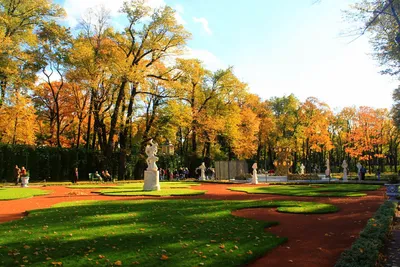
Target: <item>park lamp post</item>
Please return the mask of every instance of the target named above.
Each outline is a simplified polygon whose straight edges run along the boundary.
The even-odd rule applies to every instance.
[[[161,145],[161,148],[162,154],[169,155],[173,155],[174,153],[174,146],[168,139],[166,142]]]
[[[169,156],[174,155],[174,146],[169,140],[165,140],[167,141],[161,145],[161,152],[163,155],[167,155]],[[165,174],[168,167],[168,157],[165,161],[166,165],[165,172]],[[169,177],[166,178],[169,179]]]

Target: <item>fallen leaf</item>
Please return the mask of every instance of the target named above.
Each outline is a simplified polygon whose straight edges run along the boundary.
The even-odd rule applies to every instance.
[[[164,254],[163,253],[160,259],[163,260],[168,260],[168,256]]]
[[[53,262],[50,264],[60,266],[62,265],[62,262]]]
[[[119,260],[117,261],[116,262],[115,260],[114,265],[121,266],[122,264],[123,263]]]

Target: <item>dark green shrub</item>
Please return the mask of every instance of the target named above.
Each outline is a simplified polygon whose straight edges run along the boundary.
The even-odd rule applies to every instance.
[[[244,173],[242,174],[241,174],[235,177],[235,180],[246,180],[253,177],[252,176],[252,175],[248,173]]]
[[[397,204],[391,201],[387,201],[381,205],[377,212],[375,213],[374,217],[369,220],[365,228],[361,231],[360,236],[353,244],[350,248],[343,252],[336,264],[335,267],[367,267],[369,266],[374,267],[378,259],[379,253],[383,247],[390,229],[394,217]]]

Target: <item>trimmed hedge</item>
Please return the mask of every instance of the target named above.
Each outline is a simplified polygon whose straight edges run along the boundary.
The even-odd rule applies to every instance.
[[[46,178],[47,182],[58,181],[72,180],[73,174],[73,168],[79,167],[79,180],[88,180],[88,173],[101,170],[105,163],[110,167],[109,172],[116,177],[118,165],[118,154],[114,152],[112,159],[105,159],[103,154],[99,151],[87,151],[83,148],[75,149],[70,149],[53,147],[20,145],[14,145],[0,144],[0,178],[2,182],[6,181],[10,182],[14,181],[13,173],[15,165],[21,166],[25,166],[29,173],[30,177],[30,181],[42,181]]]
[[[362,267],[375,266],[379,256],[379,253],[383,248],[391,227],[397,205],[395,202],[387,201],[383,203],[375,214],[374,217],[368,220],[366,227],[361,231],[360,236],[353,244],[350,248],[343,252],[336,264],[335,267]]]

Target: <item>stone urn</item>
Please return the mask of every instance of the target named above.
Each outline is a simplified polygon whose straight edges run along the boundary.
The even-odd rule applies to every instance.
[[[25,177],[21,177],[21,187],[28,187],[29,181],[29,177],[27,176],[23,176]]]
[[[400,183],[387,183],[389,184],[385,184],[386,188],[386,194],[389,198],[389,200],[394,201],[396,201],[399,196],[399,189]]]

